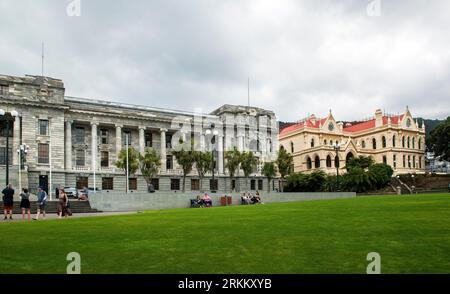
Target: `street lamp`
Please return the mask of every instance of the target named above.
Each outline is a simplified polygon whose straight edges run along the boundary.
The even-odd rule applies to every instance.
[[[339,192],[339,167],[340,163],[339,160],[339,156],[340,144],[336,142],[337,143],[333,143],[333,149],[335,150],[336,154],[335,160],[336,174],[336,192]]]
[[[205,130],[205,135],[210,136],[208,135],[212,135],[211,144],[212,145],[216,144],[215,143],[215,137],[220,134],[219,133],[218,130],[215,129],[215,125],[213,123],[210,128]],[[212,181],[214,185],[215,183],[215,170],[216,166],[215,165],[214,150],[212,146],[211,147],[211,155],[213,160],[212,165],[213,165],[212,172]],[[212,190],[211,192],[213,192]]]
[[[10,125],[11,121],[14,125],[15,118],[19,116],[18,112],[14,110],[10,112],[8,112],[4,111],[6,110],[0,109],[0,115],[6,123],[6,153],[5,157],[6,173],[6,177],[5,181],[7,186],[9,183],[9,136],[11,124]]]

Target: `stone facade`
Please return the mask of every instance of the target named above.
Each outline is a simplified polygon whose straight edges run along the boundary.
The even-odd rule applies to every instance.
[[[294,161],[294,171],[299,172],[303,171],[307,172],[319,169],[329,174],[336,174],[336,165],[343,173],[345,169],[345,164],[350,157],[359,155],[372,156],[376,162],[389,164],[394,169],[394,174],[411,173],[420,173],[425,171],[425,125],[420,126],[413,118],[408,108],[402,115],[391,115],[383,114],[381,110],[377,110],[374,117],[361,122],[345,123],[336,121],[331,112],[324,118],[319,119],[312,115],[296,124],[283,129],[279,136],[280,145],[293,155]],[[339,146],[338,158],[334,146],[337,142]]]
[[[19,115],[14,122],[10,145],[12,158],[10,166],[10,182],[17,187],[19,170],[19,147],[23,146],[27,151],[21,171],[22,187],[29,187],[33,193],[39,185],[55,188],[59,186],[80,187],[86,185],[106,190],[126,191],[126,179],[123,171],[115,166],[118,153],[125,145],[125,136],[130,139],[129,144],[141,153],[147,148],[154,148],[160,152],[162,163],[157,185],[160,191],[181,190],[181,170],[172,153],[174,146],[180,139],[193,138],[204,151],[215,150],[216,170],[215,176],[218,181],[218,190],[228,190],[230,186],[224,160],[224,151],[236,147],[241,151],[252,150],[262,162],[275,159],[278,145],[278,129],[274,112],[253,107],[225,105],[210,114],[204,114],[72,97],[66,97],[63,81],[47,77],[33,76],[17,77],[0,75],[0,108],[6,112],[17,111]],[[195,168],[187,179],[186,190],[196,189],[209,190],[211,173],[203,180],[203,188],[197,185],[197,173]],[[146,191],[148,185],[139,173],[131,176],[130,190]],[[267,189],[267,181],[264,181],[258,168],[251,176],[252,182],[248,188]],[[0,141],[3,152],[0,156],[4,159],[6,140],[6,133],[3,123]],[[236,189],[246,189],[246,182],[240,173],[236,180]],[[0,162],[1,182],[4,182],[5,162]],[[204,129],[213,129],[216,136],[206,134]]]

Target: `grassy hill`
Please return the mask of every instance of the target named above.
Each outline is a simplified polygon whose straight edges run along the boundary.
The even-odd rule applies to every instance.
[[[381,256],[381,273],[450,273],[450,194],[436,195],[361,197],[350,199],[270,204],[254,206],[238,206],[203,209],[186,209],[155,211],[132,215],[43,221],[27,223],[5,221],[0,223],[1,240],[0,251],[4,253],[0,263],[0,273],[64,273],[67,265],[66,255],[73,251],[81,253],[81,273],[365,273],[367,265],[366,257],[369,252],[378,252]]]

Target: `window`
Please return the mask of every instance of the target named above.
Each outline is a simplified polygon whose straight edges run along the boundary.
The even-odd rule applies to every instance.
[[[49,162],[49,144],[38,143],[38,163],[41,164],[48,164]]]
[[[251,181],[250,190],[256,190],[256,182],[253,178]]]
[[[122,144],[125,146],[127,143],[127,139],[128,141],[128,145],[131,145],[132,140],[131,131],[124,131],[123,133],[122,140]]]
[[[39,135],[46,136],[49,134],[49,122],[50,121],[41,119],[38,121],[39,129]]]
[[[180,180],[178,179],[171,179],[171,190],[180,190]]]
[[[411,168],[411,156],[408,155],[408,168]]]
[[[407,140],[407,148],[410,148],[410,137],[408,137]]]
[[[361,144],[362,146],[362,148],[366,148],[366,143],[363,139]]]
[[[80,144],[85,144],[85,128],[83,127],[76,127],[74,133],[75,143]]]
[[[382,138],[382,148],[386,148],[387,146],[386,139],[384,135]]]
[[[412,148],[415,149],[415,137],[413,137],[412,140]]]
[[[376,149],[377,148],[376,139],[374,138],[373,137],[372,142],[373,149]]]
[[[0,147],[0,165],[6,165],[6,147]],[[11,165],[12,163],[12,148],[8,148],[8,164]]]
[[[315,159],[315,168],[320,168],[320,160],[319,156],[316,156]]]
[[[396,137],[397,136],[393,135],[392,142],[392,146],[395,147],[396,147]]]
[[[291,153],[294,153],[294,143],[292,142],[290,142],[291,149]]]
[[[210,181],[210,190],[213,191],[217,191],[218,189],[218,180],[216,179],[212,180],[211,178]]]
[[[306,165],[308,170],[310,170],[312,167],[312,162],[310,157],[308,156],[306,160]]]
[[[145,133],[145,147],[152,147],[152,133]]]
[[[263,180],[259,179],[258,182],[258,190],[263,190]]]
[[[6,137],[7,133],[7,125],[5,120],[0,120],[0,136],[2,137]],[[11,123],[10,122],[9,127],[8,136],[12,138],[13,136],[13,127]]]
[[[172,134],[166,134],[166,148],[171,149],[172,147]]]
[[[326,167],[331,168],[332,166],[332,162],[331,157],[329,154],[326,159]]]
[[[327,145],[327,140],[325,139],[323,144],[326,145]]]
[[[101,167],[109,167],[109,152],[105,151],[101,151]]]
[[[129,178],[129,190],[137,190],[137,178]]]
[[[168,170],[172,170],[173,168],[173,156],[171,155],[167,155],[166,158],[166,169]]]
[[[406,158],[405,160],[406,156],[404,154],[403,156],[403,168],[407,167],[406,166]]]
[[[159,179],[155,178],[151,180],[151,184],[153,185],[154,190],[159,190]]]
[[[0,95],[6,96],[9,92],[9,86],[7,85],[0,85]]]
[[[420,137],[418,140],[418,149],[421,149],[422,147],[422,142]]]
[[[113,178],[111,177],[106,177],[102,178],[102,190],[113,190]]]
[[[403,135],[402,140],[402,147],[405,148],[405,138]]]
[[[387,157],[385,156],[383,156],[383,163],[386,164],[387,164]]]
[[[419,160],[419,169],[422,169],[422,158],[420,155]]]
[[[200,189],[200,184],[199,179],[191,179],[191,190],[195,191],[199,191]]]
[[[416,156],[413,156],[413,168],[416,168]]]
[[[101,129],[103,130],[100,130],[101,144],[109,144],[109,131],[105,129]]]
[[[335,156],[335,167],[338,168],[340,167],[340,163],[339,158],[338,156]]]
[[[88,177],[77,177],[76,180],[76,189],[82,189],[86,187],[88,187]]]
[[[313,137],[311,140],[311,147],[312,149],[315,145],[315,141]]]
[[[85,150],[79,149],[81,150],[76,150],[75,155],[76,166],[85,166]]]
[[[395,170],[397,165],[396,160],[396,156],[394,153],[393,158],[393,166]]]

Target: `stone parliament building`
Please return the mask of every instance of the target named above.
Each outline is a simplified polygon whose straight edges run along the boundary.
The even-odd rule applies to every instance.
[[[241,151],[252,150],[261,162],[275,160],[278,146],[278,127],[275,115],[272,111],[254,107],[225,105],[209,114],[202,114],[151,107],[80,98],[66,97],[63,81],[47,77],[35,76],[16,77],[0,75],[0,108],[10,114],[14,109],[18,114],[8,135],[4,119],[0,115],[0,184],[5,182],[6,152],[9,152],[9,166],[10,182],[18,188],[20,146],[26,149],[26,155],[22,156],[21,186],[29,188],[32,193],[36,192],[38,185],[52,191],[58,186],[75,188],[94,187],[101,190],[126,191],[126,179],[124,171],[115,166],[118,152],[125,146],[125,138],[129,138],[129,144],[141,153],[148,147],[157,149],[161,156],[161,167],[159,175],[153,182],[155,189],[162,191],[177,191],[182,189],[182,171],[172,153],[173,142],[179,139],[181,126],[183,123],[182,137],[190,136],[199,142],[202,150],[208,151],[213,147],[218,151],[214,153],[216,171],[214,182],[211,174],[207,174],[203,183],[203,187],[199,187],[199,180],[195,167],[186,180],[186,191],[214,190],[229,191],[231,184],[237,190],[267,190],[267,182],[260,173],[261,166],[250,176],[248,187],[241,171],[234,182],[230,183],[225,166],[223,151],[236,147]],[[147,191],[147,184],[138,171],[136,175],[130,175],[129,188],[133,191]],[[213,141],[204,131],[204,127],[215,129]],[[9,151],[6,150],[6,136],[9,136]],[[271,189],[277,189],[274,180]]]

